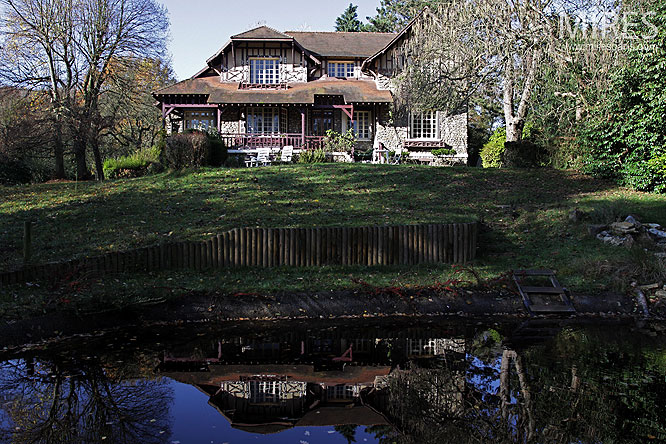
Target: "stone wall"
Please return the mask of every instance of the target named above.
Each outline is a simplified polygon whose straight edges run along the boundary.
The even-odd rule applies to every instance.
[[[466,112],[451,116],[445,116],[441,113],[439,119],[440,137],[442,142],[456,150],[456,155],[467,157],[468,155],[467,149],[468,145],[468,116]]]
[[[238,108],[224,108],[221,115],[220,128],[220,133],[245,133],[245,121],[240,119],[240,112]]]
[[[280,82],[294,83],[298,83],[307,82],[307,68],[290,64],[280,64]]]
[[[381,142],[385,147],[391,151],[401,151],[405,140],[406,140],[408,131],[403,122],[390,122],[389,107],[387,106],[382,106],[379,111],[376,120],[376,126],[375,139],[373,145],[377,148]]]
[[[391,78],[380,73],[375,77],[375,82],[378,89],[381,90],[390,90],[390,91],[394,92],[394,86]]]
[[[438,124],[440,131],[439,147],[452,147],[456,152],[456,158],[465,163],[468,156],[467,148],[468,140],[468,118],[467,113],[463,113],[452,116],[446,116],[440,112]],[[377,118],[374,146],[378,147],[380,142],[383,146],[392,151],[401,151],[408,136],[408,127],[406,119],[398,119],[394,122],[389,122],[389,107],[383,107]]]

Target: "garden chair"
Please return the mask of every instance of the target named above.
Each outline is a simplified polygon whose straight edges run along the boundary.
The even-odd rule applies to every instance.
[[[271,152],[271,148],[258,148],[257,152],[256,163],[257,166],[266,166],[271,164],[272,162],[270,158]]]
[[[250,155],[246,155],[245,162],[246,167],[253,167],[257,165],[257,156]]]
[[[282,150],[281,155],[280,161],[286,163],[290,163],[292,162],[294,146],[284,146]]]

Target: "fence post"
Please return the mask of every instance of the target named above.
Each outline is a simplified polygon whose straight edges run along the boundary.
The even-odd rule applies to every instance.
[[[32,221],[26,220],[24,223],[23,251],[24,261],[24,265],[28,264],[30,260],[32,251]]]

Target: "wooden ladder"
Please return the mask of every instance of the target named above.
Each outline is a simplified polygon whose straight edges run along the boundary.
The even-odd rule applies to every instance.
[[[567,290],[561,286],[552,270],[515,270],[513,273],[513,279],[522,298],[525,306],[531,315],[539,314],[562,313],[575,313],[576,311],[572,304],[570,299],[567,294]],[[525,279],[531,277],[547,277],[552,285],[543,287],[532,286],[528,286],[524,284]],[[532,301],[532,295],[539,295],[545,297],[550,296],[559,297],[559,301],[552,304],[548,303],[536,304]]]

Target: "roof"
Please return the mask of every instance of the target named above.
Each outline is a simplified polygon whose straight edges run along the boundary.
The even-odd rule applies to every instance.
[[[201,386],[203,390],[208,386],[217,388],[210,395],[212,396],[219,388],[221,383],[228,381],[234,381],[260,374],[275,374],[288,376],[291,380],[321,384],[373,384],[376,377],[390,375],[391,366],[347,366],[344,372],[336,371],[315,371],[313,365],[210,365],[205,372],[192,372],[162,371],[162,375],[183,383]]]
[[[316,95],[342,95],[345,103],[392,103],[392,97],[390,91],[378,89],[374,81],[370,80],[348,80],[327,78],[309,82],[289,84],[289,88],[285,90],[240,90],[238,83],[221,83],[217,77],[191,79],[183,81],[155,92],[155,96],[184,94],[195,95],[208,95],[208,104],[219,104],[314,104]]]
[[[234,40],[243,39],[249,39],[253,40],[258,39],[287,39],[291,40],[292,36],[285,34],[267,26],[261,26],[233,36],[230,38]]]
[[[397,34],[391,33],[349,32],[308,32],[286,31],[286,35],[293,36],[296,41],[307,50],[324,57],[357,57],[366,58],[378,52],[394,39]]]
[[[393,38],[383,47],[379,49],[374,53],[369,55],[367,59],[363,62],[362,67],[363,69],[373,60],[385,52],[389,49],[404,36],[411,30],[414,24],[418,20],[423,16],[428,8],[426,7],[419,12],[400,32],[396,34],[392,34]]]

